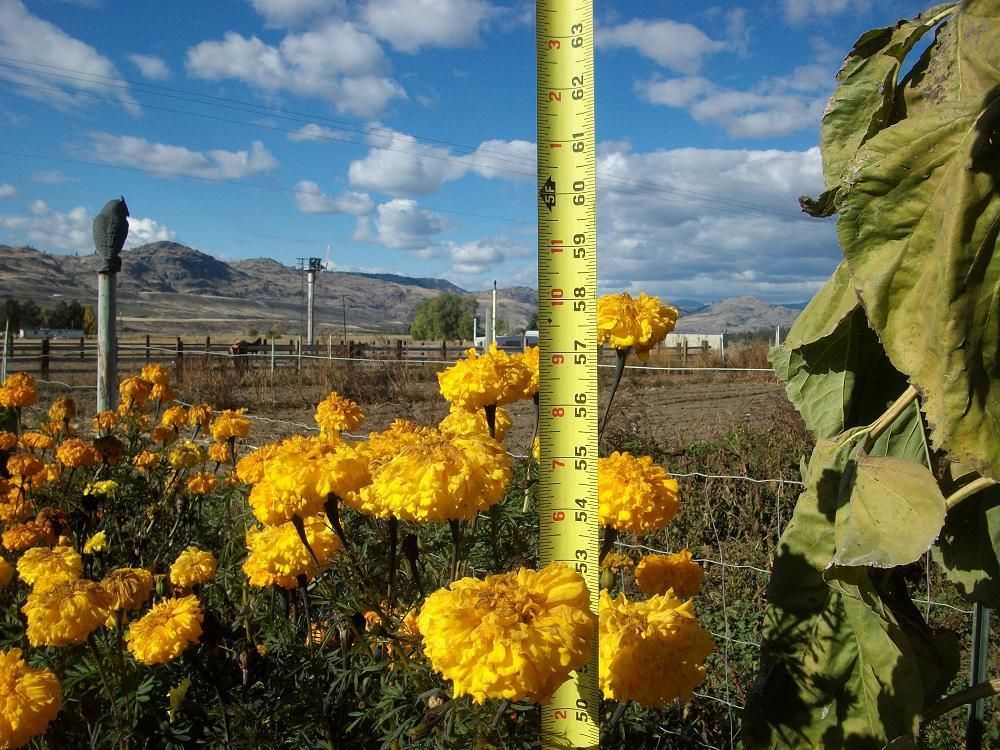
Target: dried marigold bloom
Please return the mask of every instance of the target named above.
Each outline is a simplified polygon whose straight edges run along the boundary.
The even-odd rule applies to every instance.
[[[484,436],[448,437],[434,430],[428,433],[420,443],[402,448],[399,453],[372,471],[372,483],[362,489],[354,498],[344,497],[347,502],[363,513],[380,518],[394,517],[399,519],[426,522],[469,519],[501,500],[511,476],[511,459],[498,442]]]
[[[54,423],[65,423],[77,417],[77,406],[75,400],[71,397],[63,395],[57,398],[50,406],[48,413],[50,420]]]
[[[98,584],[87,580],[77,580],[59,584],[43,590],[34,589],[28,596],[22,611],[27,617],[27,637],[31,645],[63,646],[82,642],[106,620],[114,598]]]
[[[82,572],[82,560],[77,552],[70,546],[57,546],[52,548],[38,547],[26,550],[17,564],[18,573],[21,579],[33,587],[35,591],[42,591],[57,585],[78,580]]]
[[[0,431],[0,450],[6,451],[11,449],[18,443],[18,436],[14,433],[6,431]]]
[[[140,372],[140,378],[153,385],[168,385],[172,373],[171,369],[161,364],[156,363],[152,363],[144,366]]]
[[[250,420],[242,416],[246,409],[226,410],[220,413],[211,423],[209,427],[214,440],[244,439],[248,436],[250,429]]]
[[[169,426],[159,425],[152,430],[150,438],[153,443],[160,445],[169,445],[177,439],[178,435],[176,428]]]
[[[482,409],[471,412],[458,407],[452,406],[448,414],[441,421],[438,426],[438,430],[444,434],[453,436],[472,435],[489,436],[489,428],[485,413]],[[505,438],[513,422],[508,411],[500,407],[496,407],[494,424],[496,440],[502,442]]]
[[[99,584],[113,597],[112,611],[134,611],[140,609],[148,600],[153,590],[154,580],[152,573],[146,569],[125,567],[118,569],[107,574]]]
[[[315,414],[315,420],[322,433],[328,435],[338,435],[342,432],[355,430],[361,425],[364,419],[364,412],[355,402],[332,391],[325,399],[318,404]]]
[[[204,617],[197,597],[191,595],[174,599],[168,599],[157,604],[144,616],[131,624],[125,638],[129,651],[136,660],[148,665],[165,663],[174,659],[190,646],[198,643],[202,634],[202,624]]]
[[[516,572],[488,576],[483,580],[465,577],[428,596],[416,621],[423,638],[425,651],[434,669],[453,682],[455,698],[469,694],[474,702],[482,705],[488,697],[546,703],[571,670],[580,667],[587,659],[595,619],[590,610],[588,589],[582,576],[561,563],[552,563],[539,572],[522,568]]]
[[[636,583],[643,592],[648,595],[665,594],[672,590],[674,597],[687,598],[694,596],[699,592],[705,576],[704,570],[698,563],[693,561],[691,551],[686,549],[678,553],[667,555],[649,555],[643,558],[636,569]]]
[[[201,550],[194,546],[188,546],[177,558],[170,569],[169,580],[173,585],[188,588],[211,581],[215,578],[217,567],[216,557],[210,552]]]
[[[97,451],[90,443],[78,438],[70,438],[60,443],[56,450],[56,457],[59,462],[70,468],[75,468],[94,465],[101,462]]]
[[[7,651],[0,651],[0,748],[16,748],[24,746],[34,737],[44,734],[60,709],[62,701],[59,679],[49,669],[29,667],[21,657],[22,651],[16,647]]]
[[[635,566],[635,562],[631,556],[625,553],[613,551],[608,553],[600,563],[600,570],[608,570],[615,574],[631,571]]]
[[[188,420],[188,424],[193,427],[197,426],[203,429],[208,429],[212,419],[213,409],[209,404],[199,404],[190,406],[187,413]]]
[[[646,601],[629,602],[622,593],[613,599],[603,590],[600,597],[599,654],[599,685],[606,699],[621,701],[634,700],[644,706],[657,708],[675,700],[686,701],[691,699],[693,689],[704,680],[706,671],[704,661],[714,648],[714,642],[710,634],[699,626],[694,614],[691,600],[685,602],[668,595],[655,596]]]
[[[15,373],[7,378],[0,387],[0,406],[11,408],[19,408],[32,405],[37,402],[37,393],[34,377],[26,373]]]
[[[621,531],[631,531],[639,536],[664,528],[679,510],[678,483],[667,475],[663,468],[652,463],[652,459],[647,456],[637,458],[628,453],[614,451],[610,456],[599,459],[599,511],[601,523]]]
[[[52,536],[59,537],[70,534],[71,528],[67,514],[62,509],[47,507],[40,510],[35,518],[36,522],[46,530],[46,533]]]
[[[102,462],[109,465],[115,465],[119,463],[124,453],[124,444],[117,438],[112,435],[105,435],[94,440],[94,445]]]
[[[608,343],[617,350],[633,349],[642,360],[648,359],[648,352],[674,328],[678,315],[677,308],[662,304],[658,298],[641,293],[635,300],[627,292],[616,295],[606,295],[599,298],[597,311],[598,343]]]
[[[169,385],[153,384],[151,391],[150,398],[156,401],[163,402],[168,402],[174,400],[176,397],[176,393],[171,389]]]

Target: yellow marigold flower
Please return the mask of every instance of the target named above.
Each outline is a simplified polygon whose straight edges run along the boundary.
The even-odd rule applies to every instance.
[[[15,478],[23,481],[39,474],[44,471],[44,464],[42,460],[32,454],[26,453],[19,453],[8,456],[7,463],[7,468],[9,473]]]
[[[16,647],[6,651],[0,651],[0,748],[17,748],[26,745],[32,738],[45,733],[49,724],[56,716],[61,707],[62,699],[59,680],[49,669],[29,667],[21,657],[22,651]]]
[[[210,552],[201,550],[194,546],[188,546],[178,557],[170,569],[169,580],[173,585],[188,588],[211,581],[215,578],[217,567],[216,557]]]
[[[115,411],[108,410],[99,413],[95,416],[93,421],[95,430],[101,433],[107,433],[113,431],[120,420],[119,416]]]
[[[119,393],[122,406],[129,410],[144,405],[150,397],[153,384],[139,376],[133,376],[123,380],[119,385]]]
[[[302,542],[292,523],[288,522],[278,526],[268,526],[249,530],[245,536],[249,555],[243,567],[251,585],[258,587],[276,585],[290,589],[296,586],[296,577],[300,575],[313,576],[318,570],[315,562]],[[303,525],[307,540],[320,565],[325,567],[340,548],[340,544],[324,516],[317,515],[303,519]]]
[[[517,701],[547,702],[572,669],[578,668],[586,661],[595,618],[590,611],[588,589],[581,575],[560,563],[552,563],[539,572],[522,568],[516,572],[488,576],[483,580],[464,578],[431,594],[422,607],[416,622],[424,639],[425,651],[435,670],[454,682],[454,696],[470,695],[475,703],[482,703],[488,698],[500,698]]]
[[[524,383],[524,389],[522,393],[522,398],[527,399],[533,399],[539,390],[539,347],[535,346],[527,346],[522,354],[513,356],[516,358],[520,358],[522,365],[527,371],[528,375]]]
[[[174,427],[169,426],[159,425],[152,430],[150,437],[153,442],[159,445],[169,445],[177,439],[178,433]]]
[[[0,431],[0,450],[6,451],[12,449],[17,444],[18,436],[14,433],[6,431]]]
[[[82,551],[87,554],[93,554],[97,552],[101,552],[107,550],[107,540],[105,531],[101,530],[92,535],[86,540]]]
[[[193,427],[197,426],[207,430],[212,419],[213,409],[209,404],[197,404],[188,408],[187,416],[189,425]]]
[[[53,446],[55,442],[54,438],[50,435],[38,432],[31,431],[22,433],[18,442],[21,447],[28,450],[44,451]]]
[[[209,459],[219,464],[226,463],[232,459],[232,453],[228,442],[217,442],[212,444],[208,448],[208,455]]]
[[[648,555],[640,561],[635,574],[637,586],[647,595],[665,594],[672,589],[674,597],[687,598],[694,596],[699,592],[705,576],[704,571],[700,565],[693,561],[691,551],[686,549],[678,553],[667,555]]]
[[[159,464],[161,460],[161,455],[150,451],[141,451],[134,456],[132,460],[133,465],[137,468],[144,471],[152,468]]]
[[[70,468],[89,466],[99,463],[99,458],[96,449],[89,443],[78,438],[70,438],[60,443],[56,450],[56,457],[59,462]]]
[[[338,435],[342,432],[355,430],[361,425],[364,419],[364,412],[356,403],[332,391],[325,399],[318,404],[315,415],[315,420],[323,434],[334,434]]]
[[[19,408],[35,404],[37,400],[37,395],[34,377],[26,373],[15,373],[7,378],[0,389],[0,406],[11,408]]]
[[[161,416],[160,425],[168,427],[177,428],[187,426],[188,415],[186,407],[179,405],[175,405],[164,410]]]
[[[447,416],[439,423],[438,428],[444,434],[453,436],[470,435],[489,436],[489,430],[485,413],[482,409],[471,412],[458,407],[452,406]],[[509,412],[501,407],[497,407],[495,415],[495,439],[502,442],[505,438],[512,424]]]
[[[191,469],[204,463],[208,458],[207,453],[203,447],[190,440],[182,440],[172,447],[168,455],[170,466],[176,470]]]
[[[152,573],[146,569],[125,567],[115,570],[107,574],[99,584],[113,597],[112,611],[134,611],[140,609],[149,598],[153,590],[154,580]]]
[[[494,344],[481,356],[473,349],[466,350],[465,357],[437,375],[442,396],[452,404],[471,411],[491,405],[510,403],[522,399],[531,375],[521,359],[516,359]]]
[[[49,547],[36,547],[25,551],[16,566],[21,579],[33,587],[35,591],[41,591],[63,583],[79,580],[82,572],[82,561],[79,555],[72,547],[66,546]]]
[[[373,468],[390,459],[394,456],[404,447],[421,443],[426,435],[434,434],[432,430],[409,420],[396,418],[387,429],[379,433],[370,433],[367,441],[364,445],[364,449],[368,455]]]
[[[713,637],[698,625],[691,600],[684,602],[670,595],[657,595],[646,601],[629,602],[622,593],[613,600],[605,589],[600,595],[599,656],[599,685],[606,699],[621,701],[634,700],[644,706],[656,708],[674,700],[687,701],[691,699],[692,691],[705,677],[704,661],[714,648]]]
[[[61,464],[53,462],[45,464],[44,469],[40,476],[42,481],[46,483],[50,483],[56,481],[62,474],[63,468]]]
[[[65,423],[73,419],[77,416],[77,406],[75,400],[71,397],[63,395],[57,398],[50,406],[48,413],[50,420],[55,423]]]
[[[435,431],[425,436],[421,443],[403,448],[399,453],[372,472],[372,483],[362,489],[353,502],[359,511],[379,518],[394,517],[405,520],[432,522],[469,519],[501,500],[511,476],[511,459],[498,442],[482,436],[447,437]],[[351,504],[352,498],[345,498]]]
[[[193,595],[165,600],[156,605],[144,616],[131,624],[125,638],[130,652],[136,660],[148,665],[165,663],[176,658],[190,645],[198,643],[202,634],[202,622],[204,617],[197,597]]]
[[[635,566],[635,562],[631,556],[625,553],[613,551],[607,554],[600,564],[600,570],[609,570],[615,574],[631,571]]]
[[[615,451],[610,456],[599,459],[599,510],[601,523],[621,531],[631,531],[639,536],[664,528],[676,514],[679,508],[678,483],[667,475],[663,468],[653,464],[650,457],[644,456],[637,458],[629,454]]]
[[[227,440],[231,438],[245,439],[248,435],[250,430],[250,421],[242,415],[246,409],[226,410],[219,414],[211,423],[209,428],[214,440]]]
[[[339,443],[337,448],[317,461],[318,469],[316,492],[321,499],[332,493],[338,497],[345,498],[351,496],[371,481],[368,456],[364,448],[357,444]]]
[[[85,579],[62,583],[43,590],[34,589],[28,596],[22,611],[27,617],[27,635],[30,645],[63,646],[83,641],[106,620],[114,598],[99,584]]]
[[[613,347],[620,350],[633,349],[642,360],[648,359],[648,352],[674,328],[678,315],[677,308],[662,304],[658,298],[641,293],[635,300],[627,293],[599,297],[597,313],[598,343],[608,342]]]
[[[0,555],[0,588],[7,586],[11,582],[15,568]]]
[[[198,472],[187,481],[187,487],[188,491],[197,496],[203,496],[213,491],[216,487],[218,483],[218,479],[215,475],[205,472]]]
[[[111,435],[105,435],[94,440],[94,445],[102,462],[109,465],[115,465],[119,463],[124,453],[124,444],[117,438]]]
[[[101,480],[89,483],[84,487],[83,495],[98,495],[111,496],[117,491],[119,484],[113,480]]]
[[[156,363],[152,363],[143,367],[139,377],[144,380],[153,385],[168,385],[171,377],[171,369],[163,365]]]
[[[54,545],[58,539],[45,526],[35,521],[28,522],[11,526],[0,535],[0,540],[5,548],[13,552],[22,551],[43,544]]]
[[[151,391],[150,398],[157,401],[164,402],[168,402],[174,400],[176,397],[176,393],[171,389],[169,385],[153,384]]]
[[[276,444],[268,444],[240,459],[237,463],[235,469],[236,477],[246,484],[256,484],[263,479],[266,460],[277,454],[280,447]]]

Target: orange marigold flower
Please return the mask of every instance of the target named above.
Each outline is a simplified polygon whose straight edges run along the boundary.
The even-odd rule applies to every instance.
[[[677,308],[662,304],[658,298],[641,293],[635,300],[627,292],[616,295],[606,295],[599,298],[597,312],[598,344],[608,342],[613,348],[621,350],[634,349],[640,359],[646,360],[650,350],[673,330],[678,316]]]
[[[364,419],[364,414],[361,408],[354,402],[332,391],[325,399],[318,404],[315,415],[315,420],[322,433],[328,435],[338,435],[342,432],[355,430],[361,425]]]
[[[233,455],[228,442],[217,442],[210,445],[208,449],[208,455],[209,459],[219,464],[225,463],[230,461]]]
[[[311,578],[318,570],[316,562],[303,543],[292,522],[287,522],[277,526],[267,526],[247,531],[246,544],[250,554],[242,567],[251,585],[257,587],[276,585],[288,589],[295,588],[299,574]],[[340,544],[324,516],[318,515],[303,519],[303,526],[306,537],[319,565],[325,567],[340,548]]]
[[[184,406],[178,405],[174,405],[164,410],[161,416],[160,424],[167,427],[177,428],[187,426],[187,421],[188,417],[187,410]]]
[[[363,448],[369,457],[373,469],[393,457],[405,446],[419,444],[428,436],[434,434],[433,430],[406,419],[396,418],[387,429],[380,433],[370,433],[369,437]]]
[[[599,511],[601,523],[621,531],[631,531],[639,536],[664,528],[679,510],[678,483],[667,475],[663,468],[653,463],[650,457],[644,456],[637,458],[628,453],[614,451],[610,456],[599,459]]]
[[[0,555],[0,588],[7,586],[12,580],[15,568]]]
[[[0,535],[0,540],[5,548],[13,552],[23,551],[41,544],[55,545],[59,538],[51,533],[42,525],[33,520],[28,522],[11,526]]]
[[[7,468],[9,473],[16,479],[20,481],[26,480],[44,471],[44,464],[42,460],[32,454],[26,453],[19,453],[8,456],[7,463]]]
[[[153,429],[151,433],[151,439],[154,443],[162,445],[168,445],[172,443],[177,439],[178,435],[177,429],[171,426],[160,425]]]
[[[217,567],[216,557],[210,552],[201,550],[194,546],[188,546],[177,558],[171,567],[169,577],[172,585],[190,588],[196,585],[208,582],[215,578]]]
[[[6,451],[12,449],[17,444],[18,436],[14,433],[6,431],[0,431],[0,450]]]
[[[207,429],[212,419],[213,410],[211,406],[207,404],[197,404],[188,408],[187,416],[189,425],[193,427],[198,426],[203,429]]]
[[[153,385],[168,385],[171,377],[171,369],[161,364],[156,363],[152,363],[143,367],[139,377]]]
[[[119,385],[119,393],[122,405],[127,410],[144,405],[150,397],[152,389],[152,383],[138,376],[135,376],[124,379]]]
[[[31,645],[63,646],[82,642],[106,620],[114,599],[100,584],[86,580],[68,581],[43,590],[34,589],[28,596],[22,611],[27,617],[26,634]]]
[[[50,406],[48,413],[50,420],[55,423],[65,423],[75,418],[77,414],[77,406],[75,400],[71,397],[63,395],[57,398]]]
[[[687,598],[694,596],[699,592],[705,576],[704,570],[698,563],[693,561],[691,551],[686,549],[678,553],[667,555],[649,555],[643,558],[636,569],[636,582],[640,589],[648,595],[665,594],[672,590],[674,597]]]
[[[141,451],[133,457],[132,462],[135,467],[143,471],[149,470],[159,464],[161,460],[160,454],[149,451]]]
[[[448,415],[439,423],[438,428],[442,433],[453,436],[470,435],[489,436],[488,424],[484,410],[468,411],[452,405]],[[498,441],[503,441],[512,425],[512,420],[508,411],[497,406],[494,421],[495,433],[494,437]]]
[[[82,558],[71,546],[56,546],[51,548],[45,547],[36,547],[26,550],[17,564],[18,573],[21,579],[33,587],[35,591],[42,591],[62,583],[79,580],[82,572]]]
[[[245,456],[237,462],[235,469],[236,476],[246,484],[255,484],[263,480],[266,461],[278,453],[280,447],[276,444],[268,444]]]
[[[58,461],[69,468],[73,468],[94,465],[100,462],[97,450],[89,443],[78,438],[70,438],[61,442],[56,451],[56,457]]]
[[[40,451],[44,451],[53,446],[55,442],[54,438],[50,435],[39,432],[30,431],[22,433],[18,442],[21,447],[28,450]]]
[[[174,659],[190,646],[198,643],[202,634],[202,623],[204,618],[197,596],[190,595],[174,599],[167,599],[154,606],[149,612],[130,626],[125,638],[130,652],[136,660],[149,665],[165,663]]]
[[[485,354],[479,355],[474,348],[467,350],[464,358],[437,375],[441,393],[450,403],[470,411],[492,405],[506,404],[522,399],[531,374],[521,359],[516,359],[494,344]]]
[[[118,414],[114,411],[109,410],[98,413],[94,418],[94,427],[97,432],[106,433],[113,431],[120,419]]]
[[[15,373],[6,379],[0,389],[0,405],[9,408],[19,408],[35,404],[37,400],[37,395],[34,377],[26,373]]]
[[[250,430],[250,421],[241,415],[247,410],[241,409],[237,410],[226,410],[219,414],[212,422],[209,428],[214,440],[227,440],[231,438],[245,439],[248,435]]]
[[[153,384],[151,391],[150,398],[160,402],[168,402],[174,400],[176,397],[176,393],[171,389],[169,385]]]
[[[216,487],[218,483],[218,479],[215,475],[205,472],[198,472],[187,481],[187,489],[194,495],[205,495],[213,491]]]
[[[16,647],[7,651],[0,651],[0,748],[18,748],[28,744],[32,738],[44,734],[50,722],[54,720],[62,704],[62,699],[59,679],[50,669],[30,667],[21,657],[22,651]]]

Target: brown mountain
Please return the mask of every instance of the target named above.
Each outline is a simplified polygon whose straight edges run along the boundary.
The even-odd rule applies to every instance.
[[[753,332],[765,329],[774,330],[778,325],[785,331],[793,324],[800,311],[794,308],[774,305],[749,296],[724,299],[704,307],[689,315],[682,315],[678,320],[675,330],[679,333],[720,333]]]

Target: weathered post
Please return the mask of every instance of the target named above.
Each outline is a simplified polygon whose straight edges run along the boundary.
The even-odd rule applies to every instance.
[[[403,360],[403,343],[402,339],[397,339],[395,343],[395,360]]]
[[[146,333],[145,342],[145,360],[147,364],[149,363],[151,354],[151,350],[150,335]]]
[[[2,356],[2,364],[0,364],[0,382],[5,381],[7,377],[7,366],[8,350],[11,349],[10,330],[10,322],[8,318],[5,324],[5,329]]]
[[[184,374],[184,344],[180,336],[176,337],[175,362],[175,376],[178,383],[182,383]]]
[[[117,401],[117,339],[115,326],[116,318],[116,276],[121,267],[121,254],[128,232],[128,209],[123,197],[107,202],[93,222],[93,235],[98,263],[97,378],[97,412],[113,409]]]
[[[48,379],[50,372],[50,339],[46,337],[41,339],[40,377],[43,379]]]

